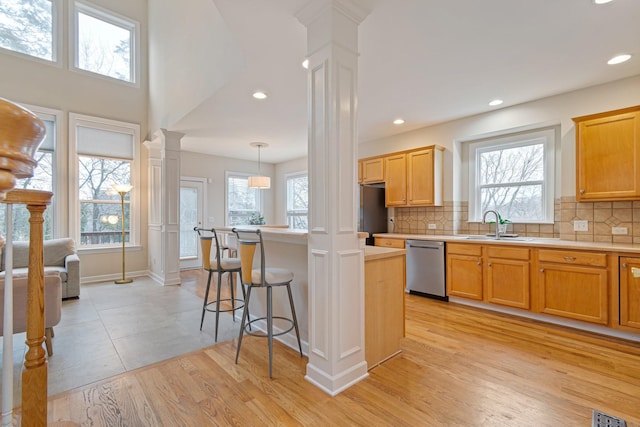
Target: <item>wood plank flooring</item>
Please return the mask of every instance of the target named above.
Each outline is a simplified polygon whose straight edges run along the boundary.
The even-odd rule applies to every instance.
[[[330,397],[304,379],[307,359],[277,342],[274,348],[274,380],[269,380],[266,340],[252,337],[245,337],[238,365],[234,363],[235,341],[220,343],[214,346],[51,397],[49,401],[49,422],[55,426],[211,426],[216,425],[261,426],[266,425],[343,426],[347,425],[444,426],[590,426],[592,408],[624,418],[629,427],[640,427],[640,344],[593,335],[564,328],[408,295],[406,327],[407,334],[402,343],[402,353],[370,371],[369,377],[335,397]]]

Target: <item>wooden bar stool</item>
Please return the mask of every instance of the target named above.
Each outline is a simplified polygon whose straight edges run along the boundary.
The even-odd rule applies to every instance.
[[[296,334],[301,356],[303,356],[298,325],[290,284],[294,277],[292,271],[282,268],[266,268],[265,253],[261,230],[241,230],[234,228],[232,230],[237,238],[237,247],[241,263],[241,281],[247,288],[245,303],[239,335],[235,363],[237,364],[244,333],[255,336],[267,338],[269,351],[269,377],[272,378],[273,337],[283,335],[295,328]],[[291,310],[291,318],[273,315],[272,306],[272,288],[278,286],[286,286]],[[266,288],[266,315],[252,320],[249,314],[249,304],[253,288]],[[288,329],[273,333],[273,319],[280,319],[289,324]],[[267,332],[252,330],[251,324],[267,320]],[[254,255],[258,244],[260,248],[260,266],[257,270],[253,268]]]
[[[194,227],[194,231],[198,233],[200,239],[203,261],[203,269],[209,272],[203,305],[200,330],[202,330],[205,312],[216,312],[215,333],[215,340],[217,343],[218,332],[219,316],[220,312],[231,312],[235,322],[235,311],[244,307],[246,295],[244,286],[242,286],[243,299],[235,298],[235,291],[234,274],[240,272],[240,258],[222,257],[225,248],[221,245],[216,232],[214,228],[206,229]],[[228,273],[229,277],[230,294],[230,298],[221,298],[221,293],[222,277],[224,273]],[[212,301],[208,301],[212,275],[213,273],[217,273],[218,277],[216,293],[216,299]],[[220,307],[220,303],[231,303],[231,308],[224,309]],[[215,251],[211,250],[215,244]]]

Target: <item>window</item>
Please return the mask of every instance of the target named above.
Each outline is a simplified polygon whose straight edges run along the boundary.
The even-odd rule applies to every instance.
[[[134,83],[136,82],[136,41],[138,37],[138,24],[133,21],[102,10],[91,7],[81,3],[75,3],[75,12],[74,66],[79,69],[124,81]]]
[[[307,173],[288,174],[285,178],[286,182],[287,194],[286,201],[287,205],[286,210],[287,222],[290,228],[297,229],[308,229],[308,177]]]
[[[261,197],[260,190],[254,189],[248,187],[248,174],[230,173],[226,172],[227,190],[226,198],[227,204],[227,209],[226,222],[227,226],[245,225],[250,224],[261,216]]]
[[[55,183],[56,139],[58,112],[30,107],[32,111],[44,122],[46,130],[45,137],[35,156],[37,164],[33,177],[20,179],[16,181],[15,189],[30,189],[54,192]],[[14,241],[29,241],[30,227],[29,221],[30,214],[25,205],[17,204],[13,206],[12,224]],[[54,238],[55,234],[54,225],[54,216],[56,199],[54,198],[43,214],[44,219],[43,230],[45,240]],[[3,235],[6,235],[6,204],[0,204],[0,229]]]
[[[56,62],[56,47],[58,27],[57,12],[59,1],[55,0],[1,0],[0,5],[0,47],[11,51],[41,59]]]
[[[531,131],[477,141],[469,144],[469,181],[469,221],[481,221],[483,212],[495,209],[503,218],[520,223],[553,223],[553,213],[555,129]]]
[[[138,149],[136,142],[139,138],[139,129],[138,125],[85,116],[70,114],[70,125],[72,136],[76,173],[75,187],[73,191],[76,195],[77,205],[75,211],[74,226],[76,238],[80,248],[107,246],[120,246],[122,242],[122,229],[123,219],[120,195],[113,190],[112,184],[132,184],[133,190],[125,194],[124,203],[124,241],[134,245],[138,240],[136,228],[137,218],[136,202],[139,191],[136,187]]]

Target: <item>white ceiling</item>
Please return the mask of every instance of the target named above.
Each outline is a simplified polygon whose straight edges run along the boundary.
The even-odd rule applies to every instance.
[[[492,110],[487,103],[494,98],[504,99],[501,108],[640,74],[640,0],[617,0],[600,6],[588,0],[377,0],[375,7],[359,28],[358,139],[362,142]],[[243,52],[245,67],[211,97],[169,128],[186,133],[182,146],[183,150],[254,160],[258,153],[248,145],[254,141],[266,142],[270,146],[262,151],[262,161],[275,163],[305,156],[307,149],[307,71],[300,66],[306,52],[306,30],[295,17],[295,13],[308,0],[212,0]],[[606,65],[607,60],[620,53],[632,53],[631,61],[615,66]],[[265,90],[270,96],[259,102],[250,95],[256,90]],[[391,124],[397,116],[407,120],[401,127]]]

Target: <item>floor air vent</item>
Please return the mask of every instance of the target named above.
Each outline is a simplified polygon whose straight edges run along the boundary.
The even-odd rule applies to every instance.
[[[623,419],[608,415],[596,410],[593,410],[592,417],[592,427],[626,427],[626,423]]]

